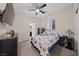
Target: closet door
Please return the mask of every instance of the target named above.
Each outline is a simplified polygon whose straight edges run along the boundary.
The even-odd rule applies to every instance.
[[[75,49],[78,54],[79,54],[79,48],[78,50],[79,46],[79,8],[78,4],[75,4],[75,20],[74,18],[75,22]]]

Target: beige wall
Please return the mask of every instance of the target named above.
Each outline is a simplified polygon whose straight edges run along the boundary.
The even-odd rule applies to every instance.
[[[17,33],[18,31],[19,37],[18,42],[25,41],[23,40],[28,40],[29,38],[29,34],[30,28],[29,24],[32,23],[36,23],[36,30],[37,28],[38,26],[39,28],[39,24],[37,24],[41,22],[39,20],[35,18],[31,18],[31,17],[26,15],[26,13],[17,12],[15,9],[15,17],[14,21],[13,26],[12,25],[10,29],[14,29]],[[36,32],[37,32],[38,31],[36,31]]]
[[[45,22],[48,20],[53,19],[55,19],[56,27],[56,31],[61,35],[65,34],[65,33],[68,29],[72,29],[70,30],[74,31],[74,16],[73,5],[71,5],[58,11],[53,13],[53,14],[50,15],[46,17],[45,16],[42,20],[42,22],[41,26],[45,26]]]

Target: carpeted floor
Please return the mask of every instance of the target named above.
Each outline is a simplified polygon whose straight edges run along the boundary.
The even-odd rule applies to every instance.
[[[40,56],[39,52],[33,47],[29,41],[24,41],[18,44],[18,56]],[[77,54],[75,52],[68,49],[64,48],[60,46],[56,46],[54,49],[54,50],[51,51],[50,56],[76,56]]]

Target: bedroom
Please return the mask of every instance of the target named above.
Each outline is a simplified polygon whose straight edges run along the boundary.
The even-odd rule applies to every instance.
[[[35,36],[39,31],[40,35],[41,33],[40,34],[41,30],[39,30],[44,28],[51,29],[53,28],[55,32],[56,31],[60,36],[63,36],[61,37],[68,35],[69,32],[69,36],[73,36],[75,38],[76,36],[74,33],[75,37],[73,35],[73,33],[77,32],[75,30],[77,22],[76,24],[74,23],[78,21],[75,21],[75,16],[76,18],[75,14],[77,6],[77,4],[70,4],[72,3],[68,4],[64,3],[63,4],[59,3],[59,4],[54,3],[56,4],[50,3],[46,3],[46,7],[45,7],[41,10],[43,10],[47,13],[43,14],[41,12],[37,11],[38,13],[36,16],[36,11],[27,11],[31,8],[35,8],[36,7],[31,5],[33,4],[29,3],[15,3],[13,4],[15,15],[14,20],[12,25],[11,26],[11,22],[6,20],[5,23],[9,23],[9,26],[8,24],[4,24],[4,22],[2,23],[1,21],[0,26],[0,32],[1,30],[0,35],[2,31],[7,32],[5,31],[14,30],[17,34],[18,32],[18,40],[17,40],[18,42],[17,55],[24,56],[28,56],[28,55],[32,56],[37,55],[39,56],[39,54],[37,50],[33,47],[32,46],[29,41],[30,41],[31,38],[30,35],[32,31],[32,36]],[[68,48],[64,48],[65,45],[67,45],[67,44],[63,44],[63,46],[61,43],[61,46],[62,46],[64,47],[57,46],[58,47],[54,49],[55,51],[52,50],[51,54],[54,55],[77,55],[78,51],[78,47],[76,46],[78,46],[77,41],[79,40],[75,39],[74,40],[76,41],[74,41],[70,40],[69,45],[66,47]],[[7,4],[1,4],[0,2],[1,6],[0,4],[0,9],[3,10],[5,9],[5,5]],[[40,6],[44,3],[39,3],[41,4],[36,4]],[[53,19],[53,23],[54,23],[52,28],[52,21]],[[11,11],[7,11],[8,14]],[[71,41],[75,43],[70,44],[72,42]],[[67,41],[66,43],[68,43]],[[70,45],[72,46],[69,46]],[[58,50],[59,49],[61,50]]]

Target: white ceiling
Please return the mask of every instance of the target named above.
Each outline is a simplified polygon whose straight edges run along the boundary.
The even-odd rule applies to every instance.
[[[48,11],[44,14],[43,14],[39,12],[38,15],[35,15],[35,11],[27,11],[31,8],[35,8],[32,6],[32,3],[15,3],[13,4],[14,6],[15,11],[23,13],[25,13],[29,16],[41,18],[50,14],[57,11],[70,5],[72,4],[68,3],[47,3],[47,6],[43,8],[43,10]]]

